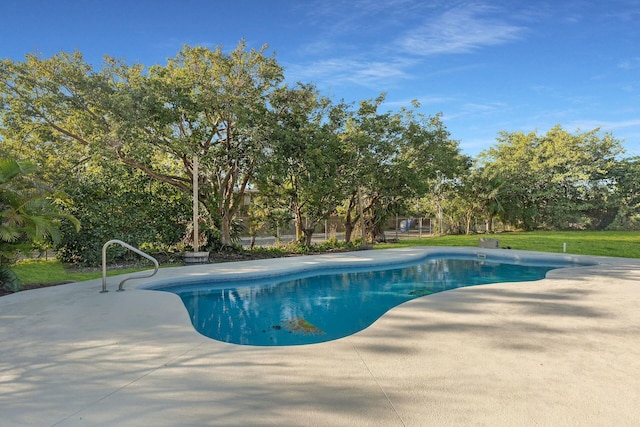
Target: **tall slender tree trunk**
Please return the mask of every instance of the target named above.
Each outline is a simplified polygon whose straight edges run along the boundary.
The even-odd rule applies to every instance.
[[[345,231],[345,241],[346,243],[350,243],[352,236],[352,235],[354,228],[353,224],[350,222],[346,222],[344,223]]]
[[[487,219],[486,217],[485,224],[485,232],[490,233],[494,232],[493,227],[493,215],[489,215]]]
[[[221,224],[221,240],[222,244],[227,245],[231,245],[232,241],[231,236],[231,216],[227,213],[223,214]]]
[[[297,242],[301,242],[304,234],[304,229],[302,213],[300,208],[296,204],[294,207],[295,226],[296,240]]]
[[[310,247],[312,243],[312,238],[314,230],[314,228],[306,228],[303,230],[304,234],[304,240],[305,246]]]
[[[351,242],[352,235],[355,228],[355,224],[359,219],[359,215],[352,219],[352,213],[356,206],[355,202],[357,193],[353,193],[351,197],[347,211],[345,217],[344,225],[345,229],[345,242],[347,243]]]
[[[471,234],[471,228],[472,216],[471,214],[467,214],[465,220],[465,234],[467,235]]]

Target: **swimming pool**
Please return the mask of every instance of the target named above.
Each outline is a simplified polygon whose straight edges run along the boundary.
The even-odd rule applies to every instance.
[[[582,265],[572,261],[547,259],[540,260],[506,259],[487,256],[483,254],[466,255],[432,255],[400,265],[355,266],[307,271],[276,276],[257,277],[238,280],[209,280],[160,286],[154,289],[175,293],[180,297],[189,313],[194,328],[203,335],[220,341],[245,345],[268,346],[281,346],[311,344],[338,339],[365,329],[390,309],[414,298],[461,287],[501,282],[533,281],[543,279],[548,271],[556,268]]]

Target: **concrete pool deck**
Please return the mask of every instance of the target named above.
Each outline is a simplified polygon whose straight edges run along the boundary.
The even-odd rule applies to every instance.
[[[293,268],[307,268],[323,264],[405,261],[429,251],[440,253],[443,248],[414,248],[397,250],[361,252],[163,269],[152,279],[126,282],[126,292],[115,292],[119,280],[109,278],[109,293],[100,294],[101,280],[96,280],[28,291],[0,297],[0,426],[193,426],[302,425],[333,426],[522,425],[640,425],[640,260],[588,257],[599,265],[551,271],[543,281],[499,284],[462,288],[412,300],[388,312],[370,327],[349,337],[327,343],[287,347],[251,347],[223,343],[199,335],[192,327],[186,310],[177,295],[141,289],[150,282],[215,274],[281,272]],[[528,256],[531,252],[468,249],[451,249]]]

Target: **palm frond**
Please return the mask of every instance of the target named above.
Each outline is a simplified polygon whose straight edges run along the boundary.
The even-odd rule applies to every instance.
[[[35,166],[29,162],[25,162],[17,161],[13,159],[0,159],[0,186],[12,181],[15,178],[21,175],[27,175],[35,170]]]
[[[60,205],[55,202],[62,199],[62,195],[56,193],[45,185],[27,176],[36,169],[31,163],[18,161],[10,159],[1,159],[0,164],[0,243],[4,243],[3,252],[9,253],[8,257],[20,250],[22,245],[37,244],[48,242],[56,243],[60,241],[60,221],[64,219],[69,220],[78,231],[80,224],[76,218],[61,211]]]
[[[0,225],[0,241],[11,243],[15,242],[18,240],[22,233],[14,228],[3,226],[5,225]]]

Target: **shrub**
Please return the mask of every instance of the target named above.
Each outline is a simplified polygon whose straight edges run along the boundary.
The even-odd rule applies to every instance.
[[[118,169],[119,175],[114,172],[105,175],[95,174],[70,184],[69,195],[73,201],[67,208],[80,221],[82,228],[80,232],[76,232],[69,227],[62,227],[62,241],[56,248],[60,260],[67,263],[82,264],[94,266],[100,264],[102,245],[112,239],[118,239],[139,248],[144,245],[159,248],[168,248],[178,244],[184,236],[185,226],[191,214],[189,197],[180,193],[175,189],[153,180],[139,173]],[[139,256],[119,246],[114,246],[109,249],[107,256],[109,262],[135,260]]]

